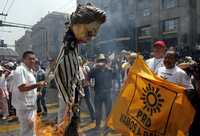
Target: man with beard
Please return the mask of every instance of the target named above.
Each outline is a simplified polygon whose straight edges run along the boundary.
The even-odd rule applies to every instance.
[[[180,68],[177,66],[176,65],[177,55],[175,51],[170,50],[166,52],[164,59],[164,67],[160,67],[158,70],[158,75],[162,78],[169,81],[174,83],[178,85],[180,85],[184,87],[188,90],[193,89],[193,85],[192,85],[190,77]]]

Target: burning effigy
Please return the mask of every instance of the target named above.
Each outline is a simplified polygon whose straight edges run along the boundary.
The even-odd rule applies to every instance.
[[[68,116],[65,116],[63,121],[61,123],[57,124],[56,124],[52,122],[42,122],[42,121],[41,117],[37,115],[36,118],[36,126],[35,128],[36,136],[63,136],[65,131],[65,129],[67,126],[69,122],[68,118],[66,117]]]
[[[73,123],[73,119],[70,120],[70,115],[68,115],[68,112],[65,112],[64,116],[63,121],[58,124],[57,124],[53,122],[43,122],[41,118],[41,116],[37,115],[36,116],[36,126],[35,128],[36,136],[67,136],[72,135],[74,136],[74,134],[68,134],[72,131],[68,131],[68,129],[74,130],[70,128],[70,124],[73,128],[72,121]],[[85,136],[85,135],[80,128],[77,135],[80,136]]]

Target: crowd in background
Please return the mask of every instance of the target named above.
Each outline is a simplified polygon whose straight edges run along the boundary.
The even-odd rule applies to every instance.
[[[96,122],[96,128],[99,129],[104,114],[102,113],[103,105],[105,106],[106,117],[111,110],[113,100],[114,100],[120,89],[127,77],[130,66],[133,64],[137,56],[137,53],[129,51],[124,50],[117,54],[113,53],[107,54],[99,54],[95,59],[85,58],[79,58],[80,68],[84,77],[82,80],[83,90],[84,88],[84,94],[83,98],[86,102],[91,119],[92,122]],[[13,84],[12,76],[13,72],[19,64],[11,62],[4,62],[0,64],[0,116],[2,120],[7,120],[11,116],[16,114],[11,102],[12,96],[12,82]],[[168,63],[175,63],[175,65],[182,69],[188,77],[188,79],[191,79],[193,87],[192,89],[196,90],[197,95],[189,94],[190,98],[192,98],[191,102],[192,102],[197,110],[198,116],[195,116],[194,124],[199,125],[200,117],[199,118],[200,113],[199,108],[200,104],[200,93],[199,89],[200,83],[200,62],[198,57],[194,59],[189,56],[176,56],[179,54],[176,54],[174,62],[168,62]],[[37,90],[38,93],[37,98],[37,112],[43,115],[47,115],[48,111],[46,105],[46,95],[48,94],[47,87]],[[45,80],[47,72],[46,68],[42,68],[39,61],[37,61],[34,71],[37,81],[41,81]],[[165,59],[165,53],[167,49],[175,53],[177,51],[173,48],[167,48],[162,55],[162,63],[160,67],[165,66],[164,61],[167,65],[167,57]],[[155,69],[151,69],[156,73],[159,72],[159,67],[156,66]],[[152,58],[155,54],[152,53],[148,58]],[[148,64],[151,60],[147,60],[146,63]],[[149,65],[150,69],[152,67]],[[54,84],[53,82],[50,83]]]
[[[3,120],[11,120],[16,118],[16,112],[15,108],[12,105],[12,97],[13,85],[15,81],[13,79],[13,74],[16,69],[20,64],[21,63],[3,61],[5,62],[3,62],[0,63],[0,118]],[[46,100],[45,102],[46,92],[47,88],[45,86],[44,88],[38,89],[37,92],[38,92],[37,97],[37,112],[46,115],[47,113]],[[34,71],[34,75],[35,75],[37,81],[41,81],[45,80],[45,69],[40,67],[39,61],[37,61],[36,64]],[[42,111],[43,108],[43,113]]]

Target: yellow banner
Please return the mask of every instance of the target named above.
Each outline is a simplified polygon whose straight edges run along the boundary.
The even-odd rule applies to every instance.
[[[194,109],[187,98],[184,94],[184,88],[182,87],[166,81],[158,77],[153,73],[139,56],[138,56],[134,64],[130,69],[129,73],[128,78],[123,86],[117,99],[114,105],[111,113],[107,121],[107,125],[112,128],[118,131],[126,136],[177,136],[179,135],[184,136],[184,134],[188,129],[192,122],[195,113]]]

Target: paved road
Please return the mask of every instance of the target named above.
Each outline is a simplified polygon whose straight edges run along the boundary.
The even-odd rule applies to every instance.
[[[87,109],[83,100],[83,105],[81,108],[83,112],[81,114],[81,127],[82,131],[87,135],[85,136],[119,136],[119,134],[117,134],[114,132],[111,133],[111,132],[106,129],[106,130],[102,128],[101,130],[97,131],[94,129],[95,125],[94,123],[90,123],[90,119],[88,114],[87,113]],[[57,93],[56,89],[49,89],[47,97],[48,108],[49,112],[48,116],[43,118],[43,121],[52,122],[56,122],[58,105],[57,100],[58,102]],[[0,120],[0,136],[19,136],[19,125],[18,121],[11,122],[7,122]],[[102,123],[104,123],[103,121]]]
[[[117,134],[114,132],[111,133],[110,130],[107,130],[102,127],[102,129],[97,131],[97,130],[94,129],[95,125],[95,123],[92,123],[91,124],[89,115],[86,113],[81,113],[81,128],[84,133],[87,136],[119,136],[121,135]],[[19,125],[18,121],[10,122],[2,122],[1,120],[0,131],[0,136],[19,136]],[[54,122],[56,121],[57,109],[55,106],[54,108],[50,109],[50,112],[47,117],[43,117],[43,119],[42,120],[46,122]],[[102,124],[104,123],[103,121]]]

